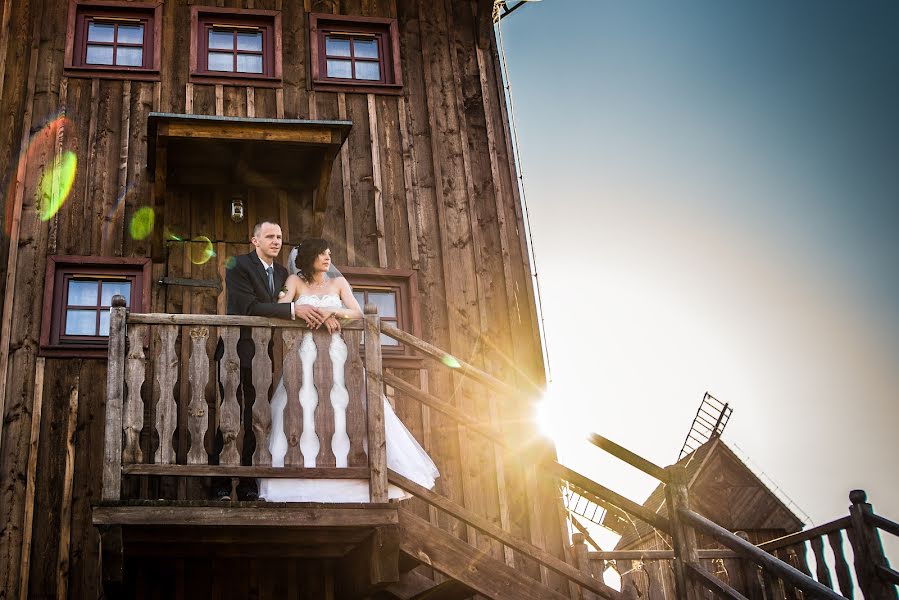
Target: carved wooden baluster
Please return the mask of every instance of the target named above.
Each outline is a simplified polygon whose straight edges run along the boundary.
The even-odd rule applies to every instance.
[[[174,398],[174,387],[178,379],[179,361],[175,347],[175,343],[178,333],[178,327],[174,325],[158,325],[157,329],[159,340],[159,352],[155,367],[156,378],[159,395],[156,405],[156,428],[159,439],[159,445],[155,454],[155,463],[160,464],[173,464],[176,459],[172,438],[177,424],[177,408]]]
[[[332,361],[330,355],[332,339],[331,334],[322,326],[313,332],[313,340],[316,346],[317,356],[314,366],[313,380],[318,394],[318,402],[315,412],[315,430],[320,444],[315,466],[322,467],[336,467],[336,459],[331,447],[333,437],[335,432],[334,413],[330,398],[333,381]]]
[[[284,461],[285,466],[302,466],[302,459],[299,447],[299,443],[302,430],[300,420],[299,393],[302,377],[298,352],[298,347],[303,331],[296,329],[283,329],[282,334],[284,353],[283,369],[282,373],[287,397],[283,420],[285,435],[287,439],[287,449]]]
[[[350,449],[348,457],[348,467],[367,466],[367,458],[363,445],[366,429],[366,416],[363,404],[364,390],[364,377],[360,349],[362,334],[361,330],[344,330],[342,334],[347,347],[347,361],[345,365],[345,386],[347,390],[349,403],[347,408],[346,419],[347,434],[350,440]]]
[[[840,531],[835,531],[827,534],[829,543],[834,554],[835,562],[835,568],[841,594],[848,599],[852,600],[854,596],[854,591],[849,568],[843,549],[843,543],[842,536]]]
[[[236,443],[240,430],[240,408],[237,398],[237,391],[240,381],[240,364],[236,346],[239,339],[239,328],[233,327],[221,327],[219,331],[224,347],[224,351],[220,364],[220,375],[223,392],[223,398],[220,410],[219,425],[223,440],[223,447],[219,460],[220,465],[239,465],[241,457]]]
[[[148,331],[148,325],[133,325],[128,329],[129,347],[125,367],[125,378],[127,389],[123,414],[123,426],[125,441],[122,456],[122,464],[139,464],[143,462],[143,453],[140,446],[140,434],[143,427],[144,411],[144,405],[141,395],[141,390],[146,374],[145,356],[143,347]]]
[[[270,466],[272,459],[269,447],[269,439],[271,431],[271,410],[268,392],[272,382],[272,363],[268,353],[268,348],[271,337],[271,330],[267,328],[254,327],[252,331],[255,353],[252,365],[253,373],[253,383],[255,391],[255,399],[252,412],[253,418],[253,430],[256,443],[253,458],[253,465]]]
[[[765,599],[775,599],[779,600],[784,597],[779,588],[780,587],[768,571],[762,568],[760,569],[761,575],[761,585]]]
[[[299,392],[299,401],[302,411],[302,432],[299,439],[299,445],[303,458],[303,467],[312,468],[317,466],[317,457],[319,453],[321,442],[316,431],[315,414],[318,403],[318,395],[314,380],[314,366],[317,356],[317,349],[311,333],[307,332],[303,336],[300,345],[299,354],[302,374]]]
[[[209,362],[206,351],[206,345],[209,335],[209,327],[195,326],[190,328],[191,348],[189,367],[190,402],[188,406],[188,427],[190,435],[190,449],[187,455],[187,464],[208,464],[208,458],[204,444],[205,435],[208,428],[207,404],[205,396],[205,390],[209,377]]]
[[[829,588],[833,589],[833,584],[830,571],[825,559],[823,540],[821,535],[810,540],[810,544],[816,561],[816,575],[818,581]]]

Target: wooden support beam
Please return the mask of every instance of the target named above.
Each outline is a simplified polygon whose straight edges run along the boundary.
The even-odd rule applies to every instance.
[[[462,600],[473,595],[474,591],[457,581],[452,579],[439,583],[415,571],[409,571],[401,575],[399,582],[390,585],[384,590],[393,597],[402,600]]]
[[[313,507],[297,506],[285,507],[258,505],[246,507],[220,503],[214,506],[96,506],[93,511],[93,523],[98,526],[107,525],[243,526],[283,528],[288,527],[304,528],[339,527],[347,528],[360,527],[374,527],[398,524],[397,507],[373,504],[345,504],[338,507]]]
[[[124,549],[122,531],[122,527],[117,525],[99,527],[100,541],[101,571],[101,581],[107,598],[119,598],[124,578],[123,573],[123,553]]]
[[[565,596],[525,577],[519,572],[443,530],[436,527],[405,509],[399,509],[399,522],[401,534],[400,549],[421,563],[426,564],[469,587],[478,593],[489,598],[514,598],[518,600],[566,600]]]
[[[335,581],[335,600],[360,600],[369,596],[375,592],[400,581],[399,562],[399,531],[397,526],[383,526],[375,529],[369,537],[339,560],[336,566],[336,572],[341,574]]]

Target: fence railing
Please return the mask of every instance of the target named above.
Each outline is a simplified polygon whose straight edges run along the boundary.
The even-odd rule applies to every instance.
[[[120,500],[123,475],[149,475],[183,477],[353,478],[370,480],[370,501],[386,503],[388,490],[381,376],[380,320],[374,307],[367,307],[363,319],[342,322],[342,333],[332,335],[323,329],[309,330],[303,322],[251,317],[182,314],[130,314],[122,297],[114,297],[110,320],[103,501]],[[269,389],[280,381],[286,390],[283,422],[286,447],[282,465],[274,466],[268,443],[273,432]],[[250,424],[241,417],[243,400],[237,392],[241,384],[255,393]],[[244,436],[256,438],[250,466],[241,464]],[[152,415],[149,439],[142,440],[145,415]],[[364,371],[359,347],[365,339]],[[218,373],[210,373],[210,364],[218,365]],[[363,397],[373,398],[363,407]]]

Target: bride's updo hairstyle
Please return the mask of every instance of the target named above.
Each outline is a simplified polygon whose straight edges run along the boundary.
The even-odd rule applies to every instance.
[[[330,244],[326,240],[319,238],[310,238],[302,241],[298,247],[297,255],[295,261],[295,265],[298,271],[298,274],[305,282],[310,283],[314,274],[313,265],[317,257],[326,250],[330,248]]]

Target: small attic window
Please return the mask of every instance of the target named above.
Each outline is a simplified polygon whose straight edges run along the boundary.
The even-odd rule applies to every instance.
[[[309,16],[311,55],[312,83],[315,90],[359,91],[373,93],[400,93],[402,86],[399,53],[399,46],[396,20],[370,17],[352,17],[323,14],[313,14]]]
[[[281,75],[280,44],[280,15],[277,11],[226,9],[207,7],[192,7],[191,79],[209,82],[242,83],[238,80],[251,80],[255,86],[260,80],[278,81]]]
[[[73,1],[70,6],[65,63],[67,74],[73,76],[109,77],[135,79],[159,78],[161,3],[130,2],[119,5],[108,3]]]

